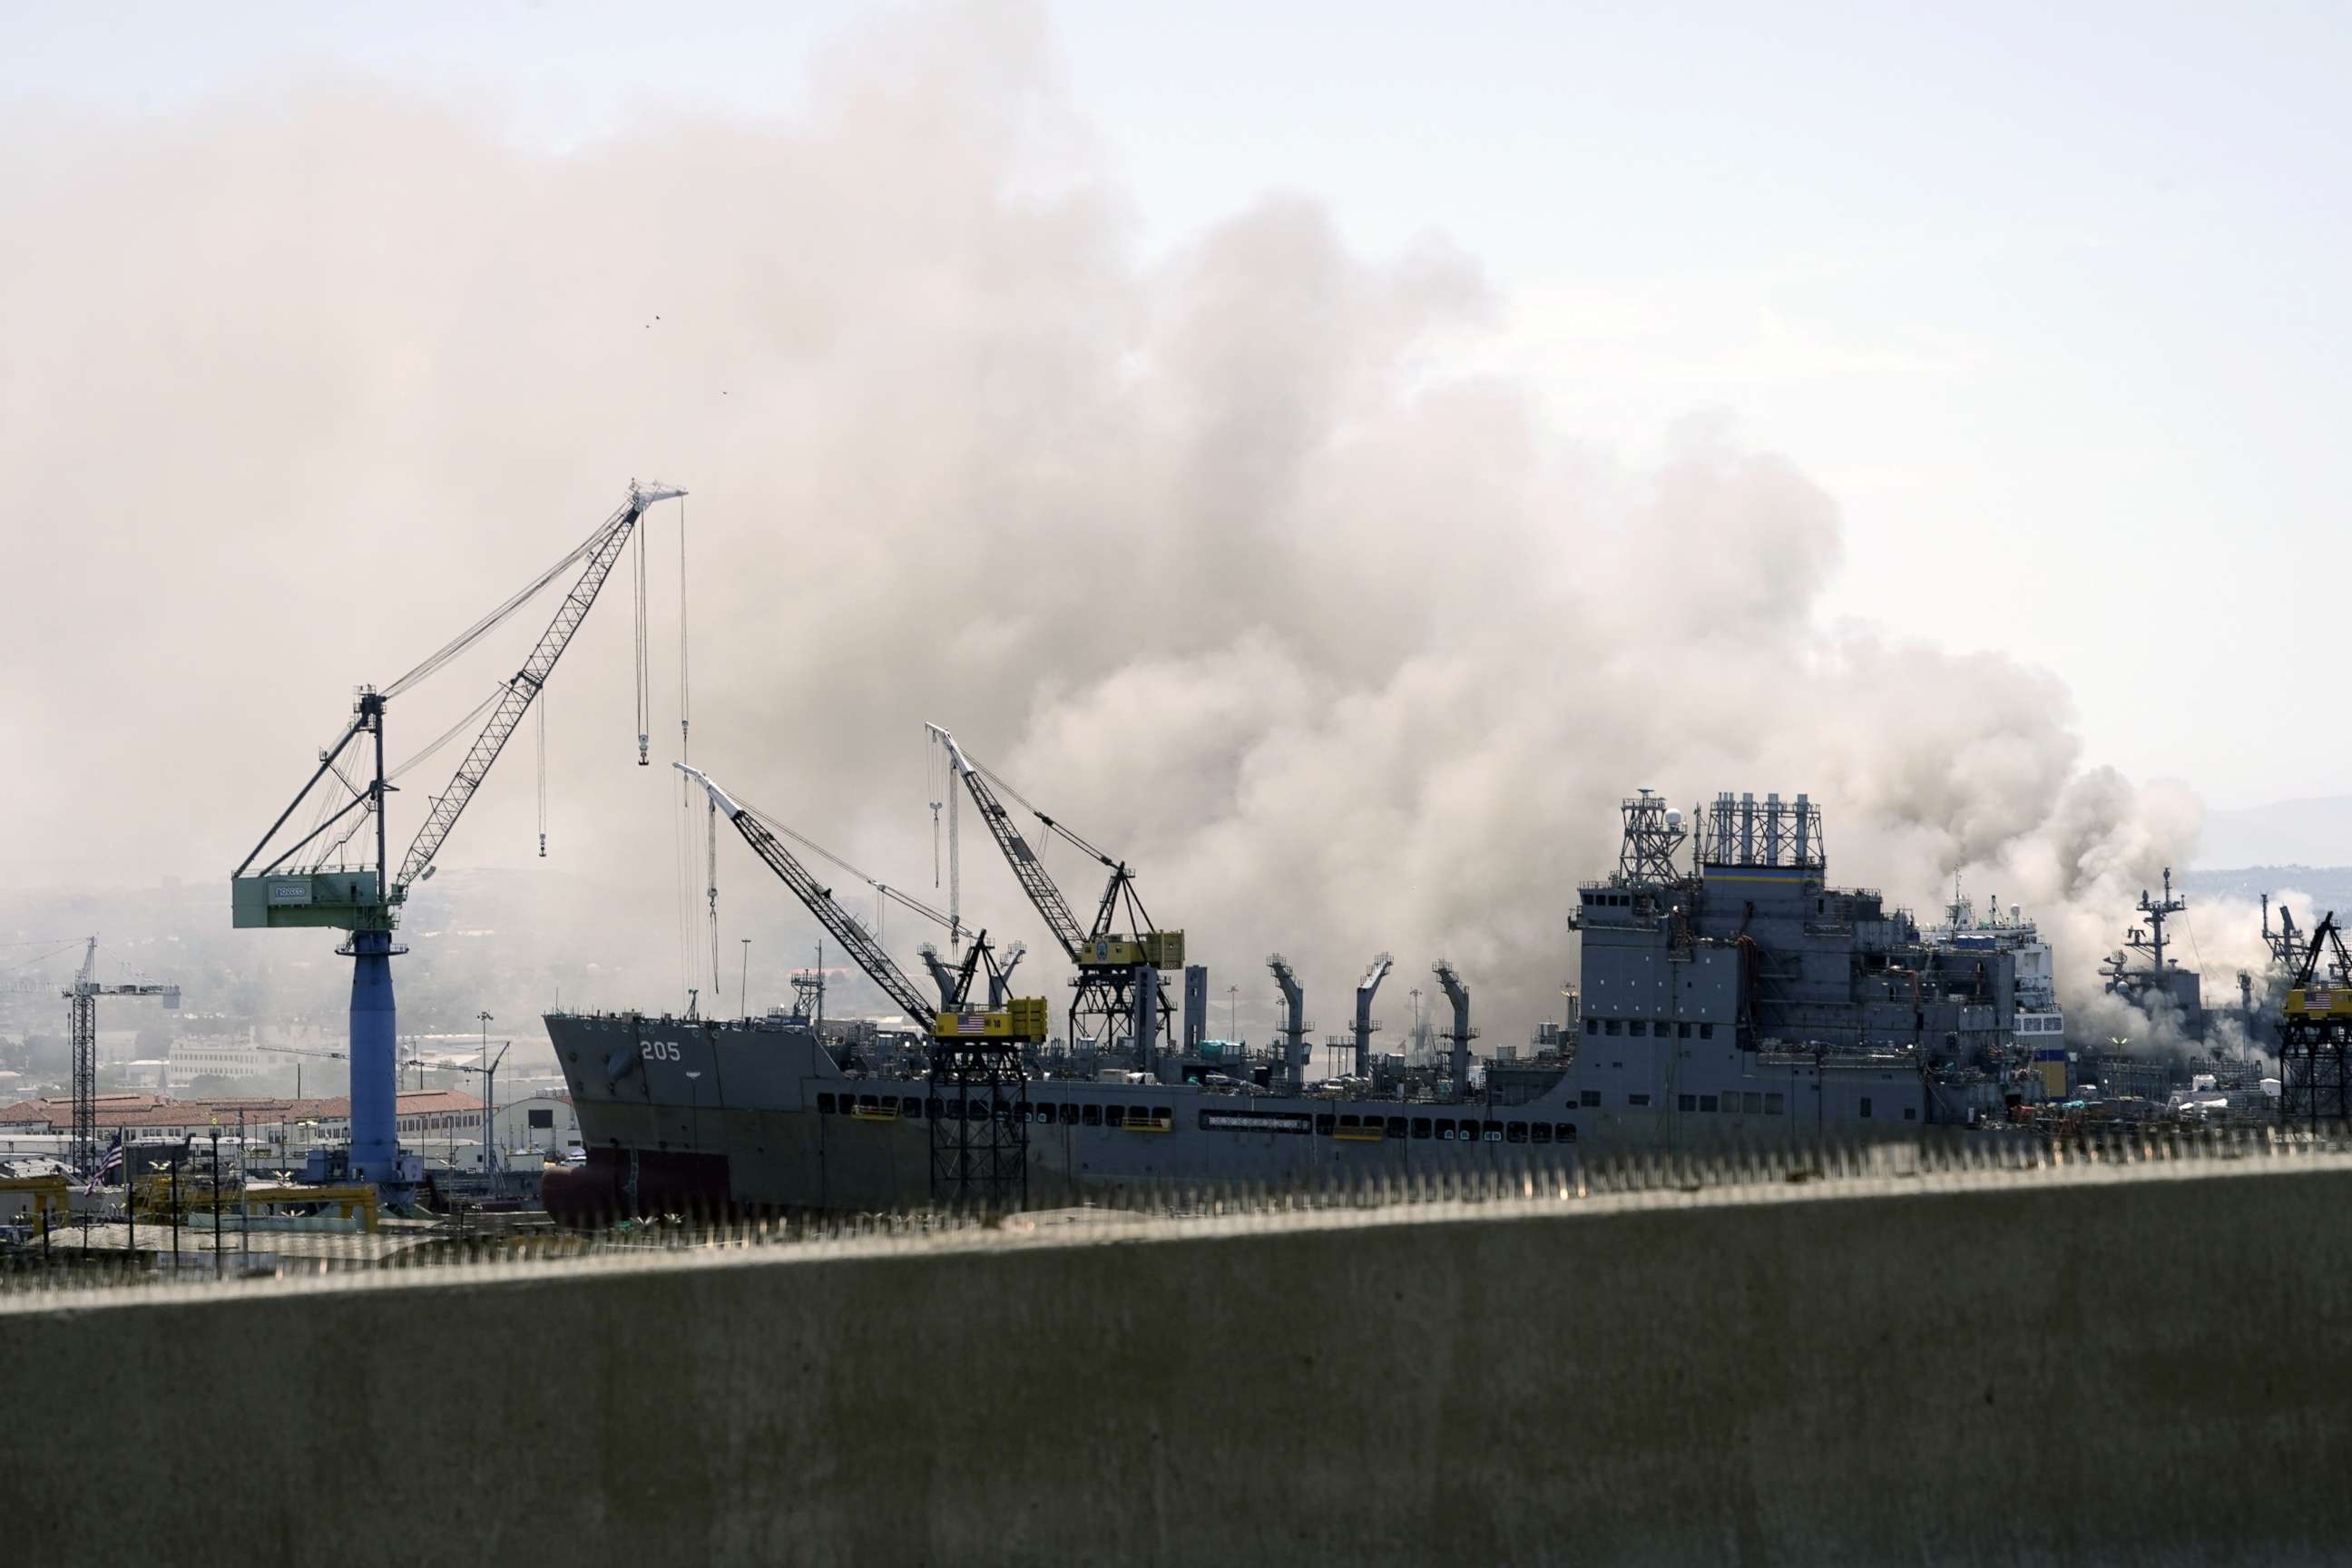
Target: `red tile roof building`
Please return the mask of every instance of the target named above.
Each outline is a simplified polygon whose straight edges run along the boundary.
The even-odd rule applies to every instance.
[[[125,1129],[131,1138],[175,1138],[217,1126],[234,1130],[242,1115],[247,1127],[312,1122],[320,1137],[349,1136],[350,1100],[343,1096],[234,1100],[178,1100],[144,1091],[100,1095],[96,1101],[97,1125],[102,1138]],[[479,1129],[483,1105],[480,1100],[455,1090],[433,1089],[397,1094],[398,1131],[406,1136]],[[41,1098],[0,1107],[0,1131],[67,1134],[72,1131],[72,1103],[70,1098]]]

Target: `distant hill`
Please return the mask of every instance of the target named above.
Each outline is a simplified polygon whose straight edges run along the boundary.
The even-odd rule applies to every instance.
[[[2195,898],[2236,897],[2252,903],[2264,891],[2276,895],[2290,889],[2308,899],[2312,910],[2338,910],[2352,923],[2352,865],[2321,866],[2286,864],[2195,870],[2175,877],[2178,888]],[[2304,903],[2299,896],[2294,906],[2301,910]]]
[[[2294,866],[2339,867],[2352,865],[2352,795],[2289,800],[2254,807],[2208,812],[2195,864],[2200,868]]]

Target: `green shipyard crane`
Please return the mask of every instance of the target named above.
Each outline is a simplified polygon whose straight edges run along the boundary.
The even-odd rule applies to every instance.
[[[395,1014],[389,959],[405,951],[393,941],[399,911],[415,886],[433,874],[436,856],[548,680],[633,537],[638,542],[639,762],[646,763],[644,653],[644,549],[638,524],[652,505],[685,495],[683,489],[631,481],[625,500],[577,547],[408,672],[384,688],[360,687],[351,719],[305,784],[232,875],[232,920],[236,928],[328,928],[350,933],[337,952],[354,960],[351,1013],[352,1176],[375,1184],[391,1202],[404,1199],[422,1173],[417,1159],[401,1154],[397,1143]],[[581,570],[525,661],[466,718],[401,768],[386,770],[384,721],[388,704],[450,663],[575,565]],[[426,816],[394,875],[389,875],[386,805],[399,773],[431,755],[484,714],[481,727],[445,790],[429,797]],[[272,850],[297,813],[317,793],[316,823],[289,846]],[[373,822],[373,863],[362,844],[357,865],[345,863],[346,845]],[[331,777],[349,796],[341,800],[320,786]],[[354,778],[346,758],[370,770]]]

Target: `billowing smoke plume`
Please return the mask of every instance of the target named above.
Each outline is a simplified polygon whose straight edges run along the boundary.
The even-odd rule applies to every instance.
[[[1139,257],[1118,185],[1082,166],[1034,21],[961,13],[902,26],[828,59],[790,121],[656,121],[569,157],[517,152],[466,110],[338,81],[134,124],[26,117],[5,127],[0,186],[16,238],[0,256],[0,453],[13,479],[5,697],[18,749],[0,805],[34,832],[10,849],[19,877],[224,875],[291,791],[362,679],[384,681],[586,531],[633,474],[688,484],[694,757],[792,824],[934,898],[920,723],[938,719],[1036,801],[1137,865],[1150,910],[1244,996],[1243,1031],[1265,1033],[1267,950],[1291,954],[1334,1026],[1364,959],[1391,949],[1411,983],[1449,955],[1470,979],[1488,1045],[1521,1040],[1571,972],[1571,886],[1613,863],[1619,796],[1647,784],[1685,804],[1723,788],[1809,792],[1825,806],[1832,874],[1932,911],[1955,871],[2051,924],[2077,1004],[2136,892],[2192,846],[2196,803],[2083,764],[2059,683],[1997,657],[1955,657],[1913,638],[1907,604],[1874,626],[1824,625],[1821,595],[1840,563],[1838,510],[1795,466],[1695,421],[1654,472],[1630,473],[1548,426],[1528,387],[1467,370],[1499,304],[1474,261],[1436,240],[1393,258],[1352,255],[1311,198],[1237,194],[1237,215],[1162,255]],[[676,780],[635,763],[625,580],[557,676],[551,704],[553,862],[610,891],[545,931],[594,963],[604,1005],[677,1000],[677,879],[699,918],[701,866],[678,867]],[[446,852],[455,865],[533,864],[531,762],[510,755]],[[676,517],[651,532],[656,764],[677,752]],[[965,910],[1042,951],[1038,931],[966,813]],[[501,651],[394,712],[396,754],[436,733],[512,665]],[[722,843],[722,918],[806,941],[756,865]],[[455,752],[410,778],[397,820],[411,827]],[[1048,863],[1088,905],[1099,873],[1066,853]],[[1936,542],[1921,541],[1922,604],[1932,600]]]

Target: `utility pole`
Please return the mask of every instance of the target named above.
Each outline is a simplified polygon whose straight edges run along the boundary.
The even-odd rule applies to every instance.
[[[241,1105],[238,1110],[238,1131],[240,1185],[240,1244],[241,1271],[249,1268],[249,1233],[250,1202],[246,1191],[249,1168],[249,1146],[247,1140],[245,1110]]]
[[[217,1279],[222,1270],[219,1144],[219,1129],[216,1120],[211,1129],[211,1159],[212,1168],[211,1198],[214,1240],[215,1270]]]
[[[739,1005],[741,1016],[748,1018],[748,955],[751,939],[746,937],[741,939],[742,950],[742,966],[740,983]]]
[[[482,1128],[482,1157],[486,1185],[493,1198],[496,1194],[491,1148],[494,1132],[494,1079],[487,1048],[487,1025],[494,1016],[484,1010],[477,1015],[482,1029],[481,1059],[486,1089]]]

